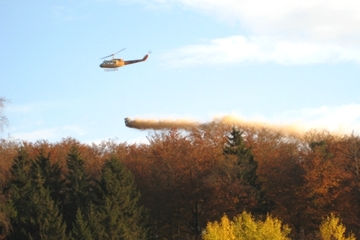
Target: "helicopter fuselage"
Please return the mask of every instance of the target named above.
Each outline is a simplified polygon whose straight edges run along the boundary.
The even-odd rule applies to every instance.
[[[109,60],[104,60],[100,65],[101,68],[116,68],[121,67],[125,65],[125,61],[124,63],[123,59],[113,59]]]
[[[101,68],[110,69],[112,69],[125,66],[126,65],[132,64],[140,62],[146,61],[148,57],[148,54],[146,54],[142,59],[132,60],[128,60],[124,61],[124,60],[120,58],[118,59],[114,58],[110,60],[104,60],[100,65]]]

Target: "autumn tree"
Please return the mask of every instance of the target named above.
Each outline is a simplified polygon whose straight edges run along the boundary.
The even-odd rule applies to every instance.
[[[307,148],[308,144],[301,138],[297,135],[290,134],[286,132],[276,131],[263,127],[264,128],[247,129],[243,135],[247,146],[251,147],[252,153],[258,163],[257,173],[260,179],[266,198],[271,204],[271,214],[275,215],[282,219],[287,224],[291,227],[293,234],[299,234],[302,230],[304,219],[304,213],[306,206],[303,195],[302,189],[304,182],[303,177],[304,171],[301,165],[302,157],[302,152]]]
[[[151,144],[132,148],[129,155],[137,164],[134,172],[144,199],[144,205],[151,209],[150,216],[152,227],[158,236],[165,239],[188,238],[199,238],[202,230],[205,227],[209,217],[217,214],[211,206],[212,190],[209,183],[211,182],[210,176],[212,173],[215,160],[211,148],[205,144],[206,140],[201,137],[205,136],[199,132],[195,133],[190,137],[175,129],[155,133],[149,140]],[[135,164],[129,165],[132,168]]]
[[[320,226],[320,233],[321,239],[326,240],[356,240],[354,234],[350,234],[347,238],[345,235],[346,231],[346,227],[341,223],[340,218],[336,217],[334,214],[331,214],[325,218],[322,222]]]
[[[350,188],[349,194],[339,196],[339,201],[338,205],[340,209],[337,211],[341,214],[343,222],[346,223],[347,228],[356,234],[358,239],[360,236],[360,223],[359,219],[360,213],[360,205],[358,204],[360,201],[360,137],[353,133],[342,140],[342,150],[344,153],[344,157],[346,160],[346,169],[351,175],[351,181],[348,183]]]
[[[288,236],[291,230],[279,220],[268,215],[264,221],[259,220],[255,220],[253,216],[250,213],[244,212],[234,217],[233,221],[229,220],[227,216],[225,215],[221,218],[220,222],[209,222],[204,233],[203,238],[205,240],[245,240],[249,239],[256,240],[270,239],[279,240],[291,240]]]
[[[306,204],[306,211],[304,211],[304,217],[303,221],[307,224],[306,228],[315,230],[320,223],[323,216],[328,214],[331,211],[340,212],[344,210],[338,207],[344,204],[343,200],[345,200],[344,196],[348,196],[351,190],[350,186],[352,181],[351,174],[348,170],[348,164],[345,157],[342,144],[342,139],[336,136],[330,135],[327,133],[321,133],[309,137],[309,149],[303,156],[302,164],[301,165],[305,172],[304,175],[304,185],[302,188],[303,195],[301,200],[305,201],[301,204]]]

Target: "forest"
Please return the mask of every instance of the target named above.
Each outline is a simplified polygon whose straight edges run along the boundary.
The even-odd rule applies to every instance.
[[[310,130],[300,136],[263,127],[233,126],[212,122],[187,130],[173,129],[149,132],[148,143],[138,144],[118,143],[112,139],[96,144],[83,144],[72,138],[66,138],[56,143],[40,140],[34,143],[18,140],[2,139],[0,143],[0,230],[2,239],[201,239],[209,222],[220,221],[226,214],[230,219],[246,211],[259,220],[271,216],[277,218],[290,229],[289,239],[319,239],[319,226],[325,217],[333,214],[339,217],[346,228],[347,233],[352,233],[360,240],[360,138],[356,134],[338,135],[325,131]]]

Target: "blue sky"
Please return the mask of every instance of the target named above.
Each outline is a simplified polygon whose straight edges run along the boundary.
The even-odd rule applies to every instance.
[[[347,133],[360,133],[360,2],[355,0],[294,0],[290,1],[276,0],[126,0],[10,1],[0,0],[0,66],[0,96],[12,101],[3,110],[10,122],[0,137],[32,141],[45,139],[55,143],[68,136],[86,143],[112,139],[122,142],[140,141],[150,132],[127,128],[124,124],[124,117],[146,119],[185,119],[203,122],[211,121],[216,117],[230,115],[244,121],[278,125],[297,125],[305,129],[318,128]],[[140,59],[151,50],[150,58],[145,62],[124,67],[115,72],[106,72],[99,68],[100,59],[123,48],[127,49],[115,56],[127,60]]]

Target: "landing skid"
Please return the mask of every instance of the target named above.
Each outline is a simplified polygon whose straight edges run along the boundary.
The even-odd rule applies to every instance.
[[[117,68],[104,68],[104,71],[111,72],[117,72]]]

